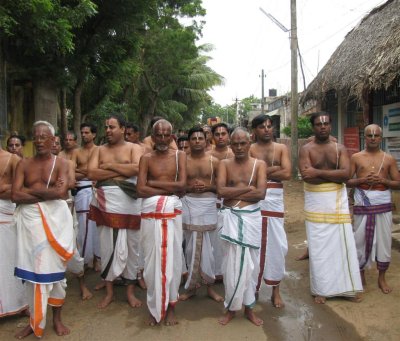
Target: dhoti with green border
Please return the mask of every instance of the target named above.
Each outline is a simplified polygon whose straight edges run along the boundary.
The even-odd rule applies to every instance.
[[[243,305],[250,308],[254,306],[257,278],[259,271],[259,252],[261,236],[261,228],[262,220],[259,205],[255,204],[240,208],[235,208],[225,207],[223,210],[223,226],[221,236],[223,241],[224,253],[222,268],[225,290],[225,308],[231,311],[236,311],[241,309]]]

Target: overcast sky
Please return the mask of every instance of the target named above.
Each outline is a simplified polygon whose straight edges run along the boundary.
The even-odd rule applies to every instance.
[[[290,0],[203,0],[203,7],[207,10],[201,43],[209,43],[214,46],[214,50],[208,54],[213,58],[208,65],[225,78],[225,85],[214,89],[210,93],[213,97],[215,102],[224,105],[233,103],[235,98],[241,99],[253,95],[261,99],[261,70],[264,69],[264,94],[268,97],[268,89],[273,88],[278,89],[278,96],[290,91],[290,52],[289,33],[283,31],[260,11],[260,7],[272,15],[286,27],[290,29]],[[386,2],[386,0],[297,0],[297,16],[299,47],[303,57],[306,82],[307,86],[324,65],[348,32],[357,25],[368,12],[377,6]],[[303,90],[303,82],[300,71],[299,63],[299,91]]]

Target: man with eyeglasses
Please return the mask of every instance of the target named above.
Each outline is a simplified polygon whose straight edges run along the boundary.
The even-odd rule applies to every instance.
[[[321,304],[325,303],[327,297],[340,296],[349,297],[354,301],[361,301],[357,293],[362,291],[362,287],[355,243],[349,210],[347,193],[345,183],[349,179],[350,167],[348,155],[344,146],[330,140],[331,126],[331,117],[325,112],[312,113],[310,120],[315,137],[313,141],[305,145],[300,149],[299,160],[299,168],[304,181],[305,203],[305,219],[310,258],[310,284],[315,303]]]
[[[371,267],[372,262],[376,261],[379,273],[378,278],[378,286],[385,295],[393,290],[386,282],[385,275],[391,261],[391,246],[392,210],[391,189],[400,189],[400,176],[396,161],[392,156],[381,150],[380,146],[382,139],[382,128],[374,123],[365,128],[364,133],[366,146],[364,150],[352,155],[350,163],[351,173],[351,178],[347,183],[349,187],[355,187],[354,200],[354,223],[355,237],[362,281],[365,286],[365,269]]]

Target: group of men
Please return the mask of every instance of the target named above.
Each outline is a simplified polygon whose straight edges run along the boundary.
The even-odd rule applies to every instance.
[[[34,124],[33,139],[36,150],[36,156],[21,161],[2,150],[0,156],[5,167],[0,176],[1,214],[9,217],[7,226],[11,226],[10,216],[14,209],[10,199],[18,205],[16,212],[17,235],[13,237],[18,248],[15,275],[25,281],[27,299],[9,311],[16,312],[26,309],[29,303],[30,324],[16,336],[21,338],[33,333],[41,337],[45,325],[47,304],[53,306],[53,322],[57,335],[65,335],[70,331],[61,321],[61,309],[65,296],[65,272],[67,268],[79,276],[83,298],[90,298],[91,294],[84,284],[84,263],[100,268],[106,294],[97,306],[105,309],[114,299],[113,283],[118,279],[126,283],[128,303],[135,308],[142,304],[135,294],[136,280],[147,290],[147,306],[150,312],[149,325],[155,325],[163,321],[168,325],[176,325],[175,306],[177,301],[190,299],[202,285],[206,285],[208,296],[219,302],[224,301],[226,312],[218,321],[225,326],[245,305],[245,316],[258,327],[264,322],[254,314],[253,309],[262,281],[272,287],[271,303],[278,308],[285,306],[278,287],[285,274],[285,258],[288,248],[284,225],[283,181],[290,178],[291,164],[286,146],[275,142],[272,119],[264,114],[252,120],[253,144],[250,134],[243,128],[236,128],[231,134],[227,125],[222,123],[209,127],[195,127],[189,130],[187,138],[188,151],[179,151],[172,136],[172,124],[158,116],[152,123],[152,134],[140,143],[137,126],[129,125],[118,115],[110,115],[105,122],[106,144],[94,146],[96,128],[88,123],[81,126],[82,148],[75,148],[76,135],[69,133],[64,140],[64,151],[60,153],[53,128],[48,122],[39,121]],[[317,303],[324,303],[329,296],[354,296],[362,290],[361,277],[366,266],[376,259],[380,273],[378,283],[384,293],[391,292],[384,275],[390,260],[390,227],[374,229],[376,223],[387,224],[391,218],[390,189],[400,188],[400,179],[394,159],[380,150],[381,130],[374,124],[365,129],[366,150],[352,156],[350,167],[346,149],[330,139],[330,116],[325,113],[317,113],[310,118],[316,138],[300,150],[300,171],[305,183],[305,215],[310,254],[310,273],[311,291]],[[356,188],[354,215],[356,233],[354,238],[347,201],[346,183]],[[213,288],[214,281],[223,278],[225,297],[221,297]],[[77,215],[76,246],[71,212]],[[67,204],[71,187],[74,193],[73,210]],[[22,285],[10,275],[8,279],[15,281],[14,290],[22,290]],[[185,291],[179,296],[179,288],[183,277]]]

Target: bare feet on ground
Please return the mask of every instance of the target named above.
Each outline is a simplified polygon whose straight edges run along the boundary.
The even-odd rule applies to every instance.
[[[99,257],[94,257],[93,263],[93,267],[95,271],[96,272],[100,272],[101,270],[101,261]]]
[[[178,324],[179,322],[177,321],[175,317],[174,308],[170,305],[167,310],[167,311],[164,323],[167,326],[173,326]]]
[[[96,284],[96,286],[94,288],[95,291],[98,291],[104,288],[105,288],[106,285],[104,280],[103,279],[100,283]]]
[[[307,247],[305,251],[302,255],[296,257],[295,259],[298,261],[305,260],[309,258],[309,252]]]
[[[235,317],[235,313],[236,312],[227,310],[227,311],[222,317],[218,319],[218,322],[222,325],[226,325]]]
[[[70,329],[64,325],[61,321],[62,320],[53,320],[53,327],[55,331],[58,336],[62,336],[70,334]]]
[[[356,296],[352,297],[344,297],[349,301],[354,303],[358,303],[362,302],[363,298],[362,294],[361,293],[357,293]]]
[[[314,298],[314,302],[318,304],[325,304],[326,302],[326,298],[322,296],[315,296]]]
[[[259,318],[254,314],[253,309],[246,307],[245,310],[245,315],[249,321],[250,321],[257,326],[259,326],[263,325],[263,320]]]
[[[114,300],[113,295],[107,295],[98,303],[97,307],[100,309],[104,309],[105,308]]]
[[[20,339],[22,339],[29,335],[33,333],[33,331],[30,325],[27,325],[24,329],[19,332],[15,334],[15,338]]]
[[[192,297],[196,295],[196,290],[194,289],[192,290],[188,290],[184,293],[181,295],[179,295],[179,300],[181,301],[185,301]]]
[[[389,294],[392,290],[392,289],[386,282],[385,278],[383,276],[379,276],[378,281],[378,285],[382,292],[382,293],[387,294]]]
[[[150,314],[148,321],[145,323],[149,326],[154,326],[158,325],[158,324],[155,318]]]
[[[272,289],[272,294],[271,299],[272,305],[276,308],[283,308],[285,305],[280,295],[279,286],[274,286]]]
[[[133,284],[129,284],[127,288],[127,298],[129,305],[133,308],[141,307],[142,306],[142,302],[134,295],[134,286]]]
[[[93,295],[90,291],[85,284],[83,277],[79,277],[81,278],[78,278],[81,292],[81,296],[82,300],[88,300],[92,298],[93,296]]]
[[[207,286],[207,293],[210,298],[217,302],[223,302],[224,300],[224,298],[216,293],[212,288],[211,286]]]

